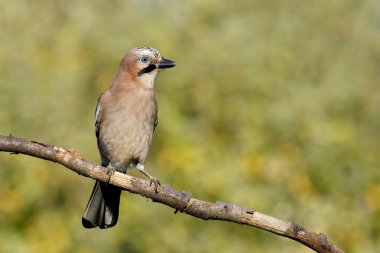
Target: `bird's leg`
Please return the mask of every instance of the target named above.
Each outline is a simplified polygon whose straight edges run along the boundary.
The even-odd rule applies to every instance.
[[[150,179],[150,187],[153,183],[154,185],[156,194],[158,191],[158,187],[162,185],[161,184],[160,181],[152,176],[144,169],[144,165],[139,163],[140,164],[137,164],[136,168],[143,174]]]
[[[114,168],[111,164],[110,162],[109,164],[106,168],[107,175],[109,176],[108,182],[108,184],[111,179],[111,176],[115,173],[115,169]]]

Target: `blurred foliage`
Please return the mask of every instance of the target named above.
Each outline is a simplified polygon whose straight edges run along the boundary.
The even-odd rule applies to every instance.
[[[380,32],[380,2],[368,0],[308,1],[153,1],[144,0],[92,1],[0,0],[0,134],[11,134],[74,149],[92,161],[99,161],[94,132],[94,111],[98,96],[108,87],[125,52],[138,45],[149,45],[159,50],[164,56],[177,62],[177,67],[161,73],[156,83],[160,114],[160,121],[146,167],[163,182],[192,193],[194,197],[212,201],[219,200],[238,203],[283,219],[295,221],[312,230],[325,233],[330,239],[348,252],[374,252],[380,248]],[[93,182],[55,164],[37,159],[0,153],[0,252],[221,252],[311,252],[307,248],[297,243],[259,230],[221,222],[207,222],[180,214],[174,215],[172,209],[123,192],[119,223],[115,228],[107,230],[84,230],[81,225],[81,217],[92,189]]]

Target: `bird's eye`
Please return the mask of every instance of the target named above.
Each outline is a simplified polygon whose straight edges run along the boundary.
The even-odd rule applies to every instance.
[[[148,63],[149,61],[149,57],[147,55],[143,55],[140,59],[141,62],[144,63]]]

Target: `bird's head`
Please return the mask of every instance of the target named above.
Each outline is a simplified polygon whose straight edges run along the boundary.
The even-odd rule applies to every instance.
[[[167,68],[171,68],[175,66],[175,62],[164,58],[156,49],[149,47],[143,46],[141,47],[137,47],[132,49],[126,54],[121,63],[121,68],[130,75],[132,79],[141,81],[146,83],[153,87],[153,84],[156,77],[160,70]]]

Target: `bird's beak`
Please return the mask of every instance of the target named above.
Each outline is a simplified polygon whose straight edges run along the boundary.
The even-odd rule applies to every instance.
[[[163,59],[162,61],[157,64],[157,67],[160,69],[168,68],[172,68],[172,67],[176,66],[175,62],[171,60],[167,59]]]

